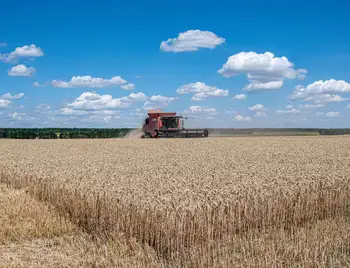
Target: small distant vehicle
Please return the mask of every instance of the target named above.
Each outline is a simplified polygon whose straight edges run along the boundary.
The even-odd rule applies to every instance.
[[[201,138],[208,137],[209,133],[207,129],[186,129],[184,126],[184,122],[187,118],[181,116],[176,114],[176,112],[162,112],[158,110],[152,110],[148,112],[148,116],[145,120],[142,128],[143,134],[140,138]]]

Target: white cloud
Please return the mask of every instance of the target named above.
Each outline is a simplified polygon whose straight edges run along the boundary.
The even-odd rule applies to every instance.
[[[121,86],[119,87],[124,86],[123,89],[131,90],[135,86],[131,83],[129,83],[121,77],[120,76],[116,76],[109,79],[99,78],[95,78],[91,76],[73,76],[70,81],[54,80],[50,83],[55,87],[63,88],[80,87],[101,88],[106,87]]]
[[[310,109],[314,109],[321,108],[325,107],[326,104],[306,104],[304,105],[300,105],[300,108],[303,109],[308,109],[306,110]]]
[[[312,95],[304,99],[306,101],[312,101],[316,104],[328,103],[333,102],[342,102],[348,100],[348,98],[343,98],[342,96],[333,94],[315,94],[317,95]]]
[[[144,100],[145,95],[142,93],[132,93],[126,97],[118,98],[114,98],[110,95],[106,94],[107,95],[100,95],[94,92],[84,92],[73,102],[68,104],[67,107],[76,110],[84,110],[86,111],[101,110],[120,109],[127,108],[134,102]]]
[[[245,100],[247,98],[245,94],[238,94],[239,95],[235,95],[233,98],[233,100]]]
[[[218,36],[212,32],[208,31],[192,30],[187,31],[179,34],[177,38],[171,38],[166,41],[162,41],[160,45],[160,50],[167,52],[175,52],[196,51],[202,48],[206,48],[213,49],[217,46],[221,44],[225,43],[225,39]]]
[[[44,87],[48,85],[48,83],[41,84],[38,82],[34,82],[33,85],[35,87]]]
[[[197,83],[192,83],[183,85],[176,90],[176,92],[180,95],[182,95],[190,93],[195,93],[192,98],[192,100],[196,101],[200,101],[210,97],[224,97],[229,95],[229,91],[228,90],[220,89],[214,86],[209,86],[202,82],[195,82]]]
[[[290,109],[294,108],[294,105],[290,104],[289,103],[286,107],[286,109]]]
[[[245,117],[241,115],[237,115],[232,118],[236,121],[241,122],[247,122],[251,121],[251,118],[249,117]]]
[[[160,102],[158,103],[167,102],[173,102],[171,101],[178,99],[175,97],[169,97],[158,95],[154,95],[150,97],[149,101],[154,102]]]
[[[218,72],[225,77],[230,77],[242,74],[246,74],[251,83],[244,88],[246,91],[269,90],[281,88],[285,79],[303,79],[308,70],[302,69],[294,70],[294,64],[288,60],[285,56],[281,57],[276,57],[272,52],[266,52],[262,54],[259,54],[255,52],[240,52],[240,53],[230,56],[227,61]]]
[[[200,114],[215,113],[216,111],[216,109],[214,108],[207,108],[199,106],[191,106],[183,112],[186,114]]]
[[[119,98],[114,98],[110,95],[100,95],[95,92],[85,92],[73,102],[66,105],[68,106],[60,110],[60,114],[67,115],[97,115],[99,116],[104,115],[106,116],[113,115],[118,112],[112,110],[117,109],[121,109],[130,107],[133,103],[140,102],[144,102],[144,109],[147,110],[164,108],[168,106],[171,102],[178,98],[173,97],[169,97],[158,95],[147,97],[143,92],[136,93],[132,93],[127,96]]]
[[[255,113],[254,116],[260,118],[266,118],[269,116],[265,113],[267,112],[261,111],[259,111]]]
[[[35,68],[31,67],[27,67],[23,64],[19,64],[19,65],[13,67],[8,71],[8,75],[11,76],[33,76],[35,74],[36,70]]]
[[[332,112],[328,112],[326,113],[326,117],[332,118],[335,117],[339,117],[340,116],[340,112],[336,112],[330,111]]]
[[[51,106],[50,106],[46,104],[42,103],[43,104],[38,104],[40,105],[36,106],[36,111],[40,112],[47,111],[51,109]]]
[[[10,114],[10,118],[13,120],[21,120],[24,118],[22,117],[26,115],[25,113],[21,113],[15,112]]]
[[[12,102],[13,101],[8,100],[0,99],[0,109],[5,109],[9,107]]]
[[[247,85],[242,89],[249,91],[255,91],[259,90],[262,91],[269,90],[273,90],[280,89],[283,85],[283,81],[276,81],[264,82],[266,83],[256,81],[252,81],[252,83]]]
[[[323,116],[324,114],[324,112],[318,112],[317,111],[316,116]]]
[[[264,108],[264,105],[260,104],[256,104],[256,105],[249,107],[250,112],[251,111],[258,112],[266,111],[268,109]]]
[[[350,109],[350,103],[348,106],[347,104],[347,109]]]
[[[301,85],[297,85],[294,90],[293,92],[289,97],[288,95],[288,99],[293,100],[305,99],[308,95],[305,90],[305,88]]]
[[[144,117],[145,115],[144,111],[143,113],[142,110],[140,108],[136,108],[135,110],[136,111],[129,114],[132,116],[138,118]]]
[[[127,83],[129,84],[121,85],[120,87],[125,90],[133,90],[135,87],[136,86],[132,83]]]
[[[24,93],[21,93],[13,95],[11,93],[7,93],[1,96],[0,97],[1,99],[8,100],[14,100],[21,99],[24,95]]]
[[[143,106],[144,110],[154,110],[166,108],[169,104],[175,100],[179,99],[175,97],[169,97],[158,95],[154,95],[150,97],[148,101],[145,102]]]
[[[131,93],[127,96],[126,97],[122,97],[121,100],[125,102],[142,102],[147,100],[149,98],[142,92],[138,92],[140,93]]]
[[[88,111],[82,110],[73,110],[75,109],[65,107],[59,111],[59,114],[64,115],[68,115],[83,116],[87,115],[106,116],[111,116],[115,115],[119,113],[119,111],[107,110],[92,110]]]
[[[337,93],[350,93],[350,84],[342,80],[339,80],[332,79],[323,81],[322,80],[316,81],[309,85],[305,88],[306,93],[313,94],[324,94],[328,93],[332,94]]]
[[[0,55],[0,60],[4,61],[5,62],[9,62],[18,60],[20,58],[24,58],[24,57],[28,58],[35,57],[40,57],[44,55],[44,54],[41,48],[36,46],[37,45],[31,44],[33,45],[26,45],[22,47],[18,47],[12,52],[8,54],[4,54]]]
[[[36,46],[35,44],[31,44],[30,46],[26,45],[22,47],[18,47],[9,55],[11,55],[15,57],[40,57],[44,55],[44,54],[41,48]]]
[[[304,99],[312,95],[321,94],[327,94],[346,93],[350,93],[350,84],[342,80],[329,79],[331,80],[327,80],[323,81],[323,80],[316,81],[312,83],[305,87],[301,85],[296,86],[293,92],[289,97],[289,99]]]
[[[279,115],[286,114],[296,114],[300,113],[300,110],[296,109],[292,108],[294,109],[282,110],[278,110],[277,109],[276,114],[281,114]]]
[[[112,120],[114,119],[118,119],[121,117],[119,116],[112,116],[108,115],[108,116],[91,115],[91,116],[86,117],[88,118],[83,118],[82,121],[85,122],[99,122],[108,123]]]

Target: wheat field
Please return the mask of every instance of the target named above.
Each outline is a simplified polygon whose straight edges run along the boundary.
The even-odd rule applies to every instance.
[[[7,227],[0,231],[0,266],[5,267],[350,267],[350,136],[336,137],[256,137],[188,139],[144,140],[113,139],[109,140],[42,140],[22,141],[0,140],[0,224]]]

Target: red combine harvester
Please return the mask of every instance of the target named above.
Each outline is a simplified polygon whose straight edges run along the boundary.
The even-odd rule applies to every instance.
[[[185,138],[204,137],[208,137],[209,134],[207,129],[184,129],[184,122],[186,118],[178,115],[174,112],[162,112],[153,110],[148,112],[148,116],[145,120],[142,129],[144,133],[140,138]]]

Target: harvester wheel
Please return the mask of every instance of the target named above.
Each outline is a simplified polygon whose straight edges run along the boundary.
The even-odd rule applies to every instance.
[[[143,138],[148,139],[148,138],[152,138],[151,134],[147,133],[146,132],[143,136],[142,134]]]
[[[204,137],[208,137],[209,135],[209,133],[207,129],[204,129]]]

